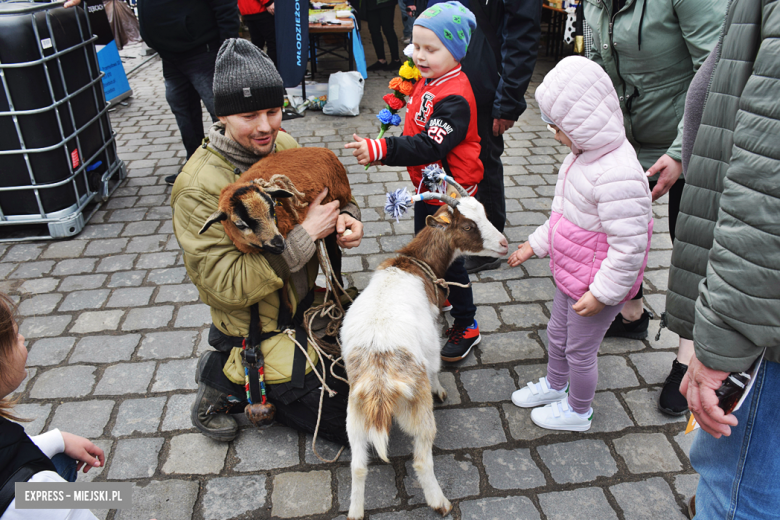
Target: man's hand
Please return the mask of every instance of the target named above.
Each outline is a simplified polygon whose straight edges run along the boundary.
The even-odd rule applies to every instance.
[[[105,456],[103,450],[85,438],[65,432],[61,432],[65,447],[64,453],[77,461],[76,471],[78,471],[84,466],[83,472],[87,473],[91,467],[102,467],[105,463]]]
[[[571,307],[579,316],[588,317],[594,316],[603,310],[605,306],[605,304],[597,300],[589,290]]]
[[[82,0],[69,0],[67,1],[66,1],[63,7],[67,7],[66,8],[75,6],[80,5],[81,1]]]
[[[338,235],[337,242],[338,245],[346,249],[357,247],[361,242],[363,234],[363,223],[346,213],[343,213],[338,216],[336,227],[336,231]],[[350,232],[345,234],[348,229]]]
[[[515,122],[511,120],[505,119],[494,119],[493,124],[492,130],[494,136],[498,136],[503,134],[505,132],[510,128],[512,128]]]
[[[515,268],[530,258],[534,254],[529,242],[526,241],[518,247],[518,250],[513,253],[508,259],[508,265]]]
[[[650,167],[646,173],[649,178],[659,172],[659,177],[655,187],[652,192],[652,202],[666,194],[677,181],[682,172],[682,166],[681,162],[676,160],[665,154],[658,159],[655,164]]]
[[[367,141],[356,134],[352,134],[356,142],[347,143],[345,147],[349,149],[354,149],[353,156],[357,158],[359,164],[364,166],[369,164],[370,159],[370,155]]]
[[[266,8],[269,13],[269,14],[274,15],[275,13],[275,7],[274,2],[270,2],[272,3],[267,4]]]
[[[311,237],[313,241],[326,237],[332,233],[336,229],[336,225],[339,214],[339,200],[334,200],[326,204],[321,204],[328,192],[326,187],[309,205],[307,214],[305,219],[301,224]]]
[[[695,353],[689,363],[687,372],[680,385],[680,392],[687,396],[688,406],[702,429],[718,439],[722,435],[729,436],[731,432],[731,426],[737,426],[739,420],[732,414],[726,415],[718,405],[718,398],[715,391],[730,374],[726,372],[715,370],[705,366],[697,359]]]

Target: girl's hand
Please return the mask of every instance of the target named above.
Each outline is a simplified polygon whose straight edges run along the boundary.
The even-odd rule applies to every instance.
[[[533,251],[528,241],[518,246],[518,250],[513,253],[508,259],[508,264],[512,267],[516,267],[524,262],[534,255]]]
[[[84,473],[87,473],[91,467],[102,467],[105,462],[105,456],[103,450],[85,438],[65,432],[61,432],[65,448],[64,453],[77,461],[76,472],[84,466]]]
[[[595,315],[605,308],[605,304],[597,300],[590,291],[587,291],[572,307],[578,315],[585,317],[590,317]]]
[[[345,147],[349,149],[354,149],[353,154],[358,160],[359,164],[364,166],[369,164],[370,160],[370,155],[367,141],[356,134],[353,134],[353,138],[354,138],[356,142],[346,144]]]

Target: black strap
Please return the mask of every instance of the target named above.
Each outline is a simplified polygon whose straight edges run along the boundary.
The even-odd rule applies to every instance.
[[[41,471],[52,470],[48,467],[45,467],[39,464],[34,463],[30,463],[19,468],[12,474],[8,478],[0,489],[0,516],[2,516],[8,508],[15,497],[15,484],[18,482],[26,482],[36,474]]]
[[[295,330],[296,341],[306,347],[308,343],[308,336],[303,325],[303,313],[311,307],[314,297],[314,288],[299,302],[295,315],[292,320]],[[291,383],[294,388],[303,388],[305,383],[305,373],[307,360],[305,355],[299,348],[295,348],[291,378]]]
[[[500,72],[501,69],[502,58],[501,55],[501,43],[498,36],[498,28],[493,24],[485,11],[481,0],[471,0],[469,5],[476,18],[478,30],[481,30],[488,42],[495,56],[496,64]]]

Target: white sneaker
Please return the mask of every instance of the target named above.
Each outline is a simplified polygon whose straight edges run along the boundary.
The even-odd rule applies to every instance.
[[[593,414],[592,407],[589,411],[586,418],[575,412],[569,407],[567,399],[562,400],[531,411],[531,420],[537,425],[545,429],[583,432],[589,430],[591,426]]]
[[[551,389],[545,376],[539,379],[539,383],[529,382],[526,387],[513,392],[512,397],[512,401],[517,407],[529,408],[552,403],[567,398],[568,384],[562,391]]]

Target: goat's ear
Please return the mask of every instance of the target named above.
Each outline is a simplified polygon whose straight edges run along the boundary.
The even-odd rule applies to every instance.
[[[227,214],[220,210],[215,211],[207,220],[201,229],[198,234],[203,234],[212,224],[223,221],[227,219]]]
[[[448,212],[444,212],[436,215],[430,215],[426,217],[426,225],[430,227],[435,227],[445,229],[450,225],[451,221]]]
[[[289,191],[283,189],[277,188],[265,188],[264,191],[266,194],[275,199],[284,198],[289,198],[294,197],[294,194]]]

